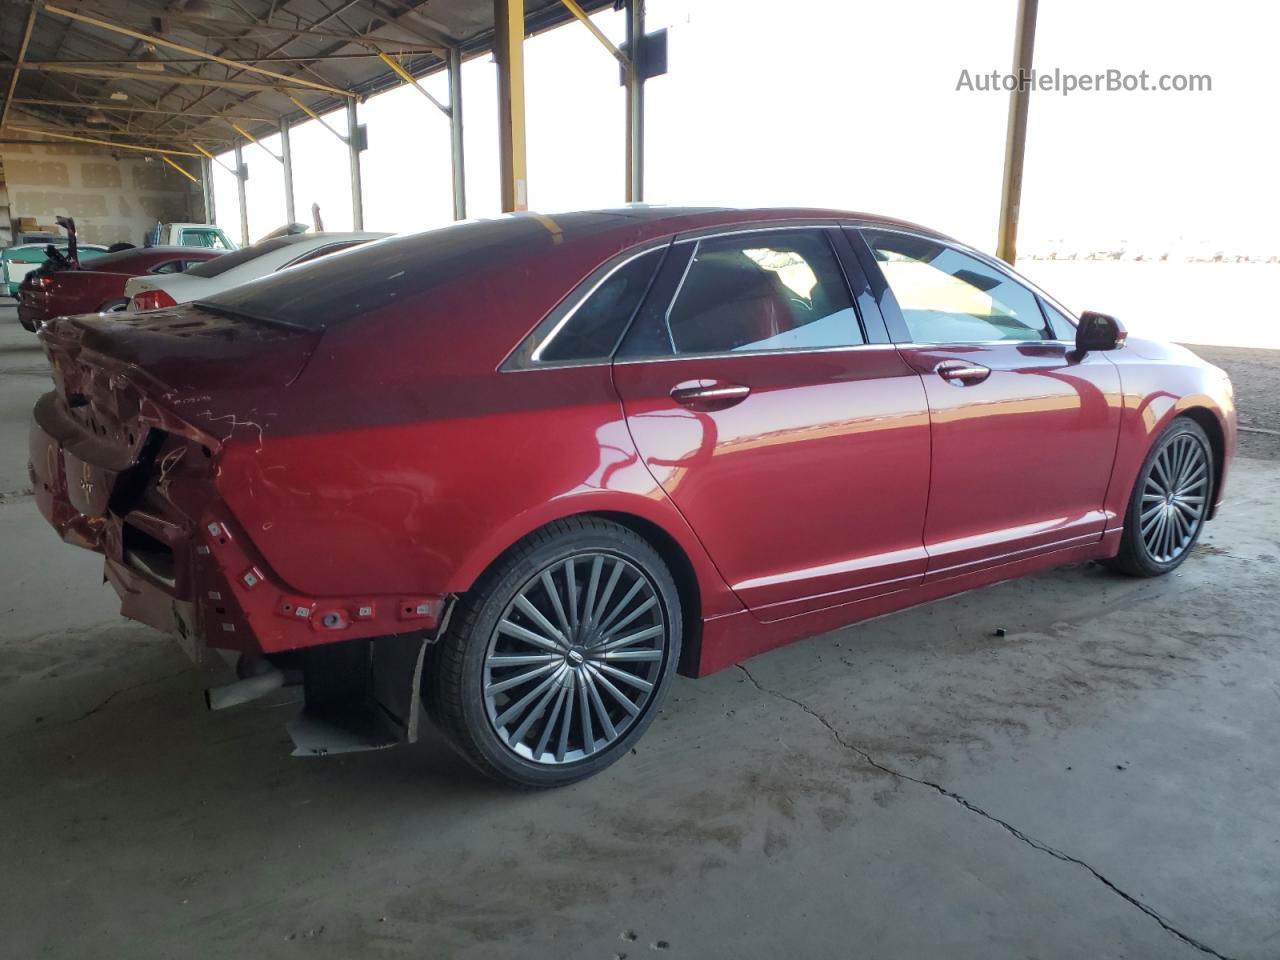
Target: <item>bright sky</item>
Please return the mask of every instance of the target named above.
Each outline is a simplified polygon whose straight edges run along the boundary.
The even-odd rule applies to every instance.
[[[995,244],[1008,94],[955,90],[962,68],[974,74],[1010,70],[1016,9],[1014,0],[914,0],[910,3],[752,0],[648,0],[648,29],[669,28],[669,74],[647,83],[646,198],[649,202],[748,205],[811,205],[885,213],[928,224],[989,251]],[[1211,74],[1210,93],[1036,93],[1032,95],[1020,241],[1022,251],[1063,243],[1101,249],[1116,244],[1225,248],[1280,254],[1280,124],[1274,102],[1274,45],[1280,34],[1280,3],[1270,0],[1041,0],[1035,64],[1041,70]],[[624,99],[615,62],[580,24],[573,23],[525,42],[530,207],[544,212],[618,204],[623,200]],[[405,232],[447,223],[451,216],[448,120],[413,88],[399,88],[360,106],[371,146],[362,157],[366,229]],[[487,55],[463,65],[468,214],[482,217],[499,213],[495,65]],[[326,229],[350,229],[351,210],[346,148],[313,120],[292,133],[298,218],[309,222],[311,202],[319,202]],[[278,164],[252,144],[246,148],[250,237],[257,238],[285,220]],[[215,166],[216,218],[235,237],[240,231],[234,177]],[[623,15],[608,11],[593,18],[616,43],[624,37]],[[444,76],[424,82],[440,100],[448,100]],[[345,132],[344,113],[329,120]]]

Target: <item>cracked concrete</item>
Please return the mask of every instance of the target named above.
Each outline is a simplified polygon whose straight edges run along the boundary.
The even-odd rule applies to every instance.
[[[783,700],[794,705],[819,722],[840,746],[856,754],[873,767],[889,775],[926,787],[959,804],[966,809],[998,825],[1018,840],[1061,861],[1083,868],[1106,887],[1150,917],[1164,929],[1183,942],[1220,960],[1229,960],[1224,955],[1173,926],[1167,919],[1148,905],[1122,889],[1088,863],[1054,848],[1030,836],[1004,820],[991,814],[968,799],[937,783],[896,770],[875,759],[865,749],[847,740],[834,725],[821,714],[802,701],[763,686],[744,664],[735,665],[761,693]]]
[[[119,619],[95,557],[57,542],[25,496],[0,505],[0,922],[6,955],[240,958],[608,958],[660,955],[739,960],[946,957],[950,960],[1120,958],[1273,960],[1280,955],[1280,758],[1273,747],[1280,722],[1280,591],[1280,493],[1274,460],[1240,461],[1228,510],[1177,575],[1152,582],[1115,577],[1093,566],[1065,568],[802,642],[698,682],[680,680],[638,750],[595,780],[553,793],[511,795],[480,781],[438,739],[374,755],[294,760],[283,725],[294,709],[291,692],[219,715],[207,714],[200,699],[205,679],[166,638]],[[0,376],[0,490],[22,491],[26,410],[41,382]],[[0,366],[39,362],[24,350],[0,309]]]

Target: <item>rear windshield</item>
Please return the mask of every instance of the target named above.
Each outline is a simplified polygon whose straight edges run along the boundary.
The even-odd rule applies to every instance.
[[[337,321],[373,311],[394,302],[406,303],[443,282],[456,280],[460,275],[528,256],[557,242],[557,234],[533,216],[461,223],[425,232],[375,241],[239,286],[199,302],[252,317],[269,318],[294,326],[320,330]],[[187,272],[207,276],[205,264]],[[234,252],[213,263],[218,265],[237,256]]]
[[[273,238],[223,255],[189,269],[186,274],[199,277],[212,278],[265,254],[304,240],[314,239],[305,235],[293,235]]]

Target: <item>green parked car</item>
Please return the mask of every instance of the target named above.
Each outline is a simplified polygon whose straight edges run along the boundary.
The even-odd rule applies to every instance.
[[[66,240],[61,238],[53,241],[26,243],[6,248],[0,251],[0,283],[4,283],[4,292],[11,297],[17,297],[19,286],[26,275],[47,261],[46,248],[52,243],[59,252],[65,254],[68,248]],[[106,247],[92,244],[79,244],[78,249],[78,259],[83,263],[109,252]]]

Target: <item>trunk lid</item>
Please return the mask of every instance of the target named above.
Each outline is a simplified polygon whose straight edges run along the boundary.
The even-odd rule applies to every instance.
[[[239,426],[254,418],[251,412],[268,396],[288,386],[303,369],[321,335],[317,332],[295,330],[186,305],[168,311],[64,317],[46,323],[39,334],[51,366],[56,391],[41,399],[34,412],[40,427],[60,444],[64,454],[67,495],[78,512],[91,517],[104,516],[123,473],[151,473],[160,447],[178,436],[205,448],[212,457]],[[252,431],[239,431],[244,440]]]

